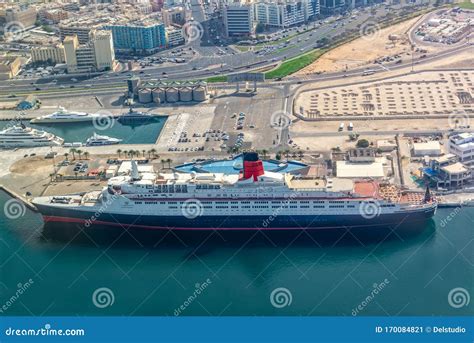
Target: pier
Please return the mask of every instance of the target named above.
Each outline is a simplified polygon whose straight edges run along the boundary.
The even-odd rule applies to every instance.
[[[31,203],[28,200],[21,196],[17,193],[8,188],[3,185],[0,185],[0,191],[2,191],[6,193],[14,199],[15,199],[20,202],[26,207],[31,210],[35,212],[38,212],[38,209]]]

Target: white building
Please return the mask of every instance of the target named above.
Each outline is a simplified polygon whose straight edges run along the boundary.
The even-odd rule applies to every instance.
[[[288,27],[301,24],[307,21],[314,16],[319,14],[320,10],[319,5],[319,0],[286,0],[278,2],[274,2],[265,0],[254,3],[255,20],[260,23],[265,25],[277,27]]]
[[[228,37],[235,36],[253,36],[255,33],[255,25],[253,8],[253,4],[237,3],[232,3],[225,6],[223,16],[226,30],[226,34]]]
[[[430,142],[413,143],[413,155],[418,157],[427,156],[440,156],[442,152],[441,147],[439,141],[428,141]]]
[[[461,133],[450,137],[449,142],[449,151],[458,157],[459,161],[467,165],[474,165],[474,133]]]

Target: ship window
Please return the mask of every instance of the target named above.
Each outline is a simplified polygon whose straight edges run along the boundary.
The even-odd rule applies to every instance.
[[[323,208],[326,206],[322,205],[313,205],[313,208]]]
[[[168,193],[168,186],[167,185],[163,185],[162,188],[162,192],[166,193],[167,191]]]
[[[168,190],[169,193],[174,193],[174,186],[173,185],[169,185]]]
[[[187,185],[182,185],[182,191],[183,193],[187,193],[188,192],[187,187]]]
[[[303,208],[309,208],[309,206],[307,205],[304,205],[299,207]]]

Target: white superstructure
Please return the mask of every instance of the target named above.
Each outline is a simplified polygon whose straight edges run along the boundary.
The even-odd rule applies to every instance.
[[[13,126],[0,131],[0,147],[6,148],[25,147],[54,146],[58,146],[62,145],[64,141],[63,139],[52,134],[44,131],[33,129],[23,125],[19,126]]]
[[[60,106],[59,110],[47,115],[44,115],[37,118],[31,120],[31,123],[53,123],[74,122],[78,122],[91,121],[95,118],[99,116],[98,114],[91,114],[83,112],[72,111],[68,111],[64,108]]]

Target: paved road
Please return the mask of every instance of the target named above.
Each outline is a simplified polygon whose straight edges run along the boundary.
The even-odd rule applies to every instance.
[[[30,83],[39,84],[41,89],[50,89],[61,85],[68,87],[73,83],[70,79],[75,78],[79,80],[79,84],[112,84],[122,82],[133,74],[143,77],[149,73],[151,78],[165,79],[163,72],[167,74],[166,80],[200,79],[216,75],[243,71],[258,67],[266,66],[277,63],[284,59],[299,55],[314,48],[317,40],[324,37],[330,39],[342,34],[346,31],[355,28],[369,19],[375,21],[385,15],[388,11],[383,7],[379,6],[375,15],[371,15],[369,11],[358,14],[356,19],[346,18],[337,22],[324,24],[309,31],[300,34],[296,37],[289,38],[290,43],[288,47],[271,51],[266,54],[258,54],[251,52],[237,53],[230,48],[218,48],[208,45],[207,40],[209,36],[208,27],[209,20],[207,19],[202,6],[198,5],[198,0],[192,0],[192,10],[196,20],[202,20],[204,29],[203,41],[190,43],[190,47],[198,51],[198,56],[192,59],[188,63],[146,68],[142,70],[143,74],[135,72],[110,73],[93,77],[72,75],[54,76],[37,80],[33,79],[23,79],[11,80],[7,83],[0,86],[0,90],[15,87],[15,90],[34,90],[36,86]],[[215,55],[218,49],[226,53],[223,55]],[[57,85],[49,84],[53,79],[58,79]],[[392,12],[401,7],[394,6]],[[165,51],[163,54],[169,53]]]

